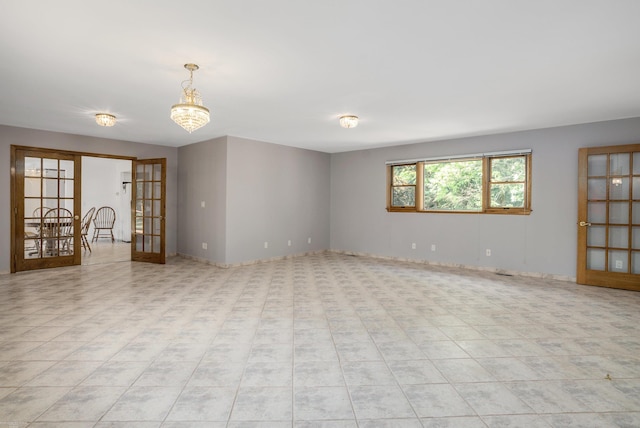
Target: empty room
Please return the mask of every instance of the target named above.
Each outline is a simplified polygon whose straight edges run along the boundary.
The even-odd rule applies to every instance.
[[[6,205],[0,220],[0,427],[69,428],[287,427],[291,428],[448,427],[462,428],[636,427],[640,425],[640,31],[640,3],[634,0],[482,1],[210,1],[183,3],[117,0],[104,5],[81,1],[33,2],[6,0],[0,15],[0,159],[7,172],[0,176],[0,198]]]

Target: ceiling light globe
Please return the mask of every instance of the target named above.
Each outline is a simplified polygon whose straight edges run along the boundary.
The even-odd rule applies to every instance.
[[[344,128],[353,128],[357,126],[359,120],[358,116],[352,115],[344,115],[339,117],[340,125]]]
[[[95,117],[96,123],[101,126],[108,127],[114,126],[116,122],[116,117],[113,115],[105,113],[99,113],[95,115]]]

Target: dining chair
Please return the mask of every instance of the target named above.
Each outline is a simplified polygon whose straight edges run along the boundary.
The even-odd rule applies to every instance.
[[[81,239],[82,247],[92,252],[91,248],[88,241],[87,237],[90,226],[91,221],[93,217],[95,211],[95,207],[91,207],[84,216],[81,222]]]
[[[41,255],[42,241],[42,233],[41,226],[44,215],[50,208],[45,207],[39,207],[35,208],[29,221],[29,226],[25,230],[25,240],[34,242],[28,247],[25,246],[25,251],[28,251],[28,256]]]
[[[94,224],[94,231],[92,239],[92,242],[94,242],[101,237],[110,237],[113,243],[115,240],[113,233],[113,229],[115,222],[116,217],[115,210],[108,206],[103,206],[98,209],[95,213],[93,220]]]
[[[58,256],[64,253],[69,254],[73,253],[72,247],[74,219],[72,213],[68,209],[62,208],[52,208],[44,214],[41,226],[41,232],[44,243],[44,254],[48,256]]]

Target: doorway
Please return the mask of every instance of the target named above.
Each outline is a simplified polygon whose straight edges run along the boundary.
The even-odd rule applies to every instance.
[[[123,260],[165,264],[166,238],[166,158],[142,159],[131,157],[86,153],[11,145],[11,152],[11,272],[67,266],[81,265],[81,251],[90,245],[89,239],[95,242],[99,237],[91,235],[82,225],[81,217],[88,218],[92,202],[87,201],[86,211],[81,205],[82,173],[82,156],[90,157],[123,160],[127,161],[126,167],[114,168],[116,175],[116,183],[106,183],[100,180],[97,187],[108,195],[119,197],[119,202],[113,202],[118,207],[129,204],[129,220],[126,215],[126,208],[122,209],[119,224],[113,222],[109,228],[109,238],[113,249],[118,231],[120,239],[129,249],[129,257],[122,256]],[[97,207],[95,213],[97,218],[100,211]]]
[[[82,184],[81,188],[82,212],[83,217],[93,209],[93,215],[101,207],[112,208],[115,215],[115,220],[111,232],[114,238],[112,242],[109,233],[96,233],[94,220],[90,221],[86,231],[86,244],[81,247],[81,265],[88,265],[126,261],[131,261],[131,233],[132,161],[127,159],[118,159],[88,156],[82,156]]]

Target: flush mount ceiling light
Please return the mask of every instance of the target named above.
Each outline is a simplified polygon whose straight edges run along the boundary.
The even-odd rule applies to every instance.
[[[110,127],[115,125],[116,121],[116,117],[113,115],[105,113],[99,113],[95,115],[96,123],[101,126]]]
[[[179,103],[172,106],[170,118],[175,122],[190,133],[207,124],[210,120],[210,114],[208,109],[203,106],[202,98],[196,89],[192,88],[193,80],[193,72],[199,69],[199,65],[188,63],[183,66],[191,73],[189,79],[182,82],[183,91]]]
[[[359,120],[358,116],[352,115],[344,115],[339,117],[340,125],[344,128],[353,128],[357,126],[358,124],[358,120]]]

